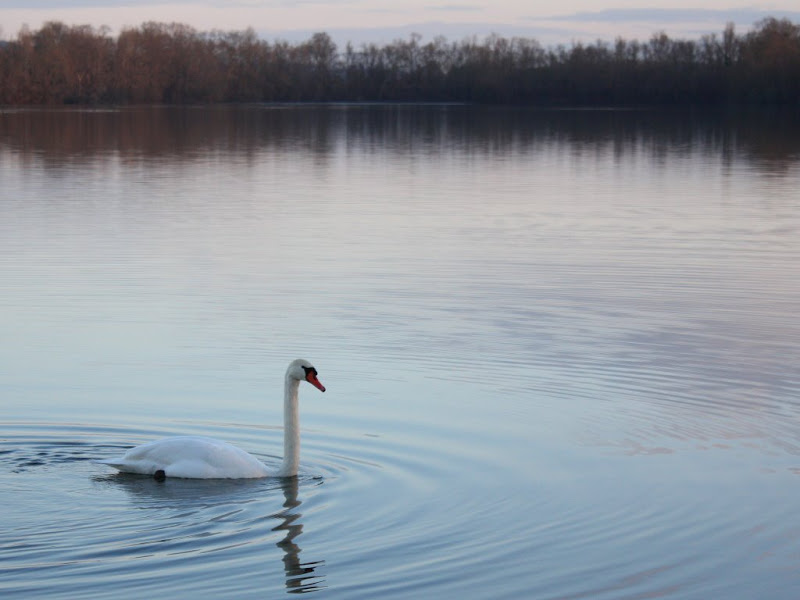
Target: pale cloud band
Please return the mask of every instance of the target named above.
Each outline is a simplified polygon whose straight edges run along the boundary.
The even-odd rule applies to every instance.
[[[495,33],[505,36],[533,37],[546,44],[603,39],[612,40],[617,36],[633,39],[645,39],[662,30],[675,37],[694,38],[706,33],[720,32],[728,22],[733,22],[739,32],[768,16],[800,21],[800,11],[794,10],[796,1],[780,3],[771,11],[752,8],[726,9],[721,3],[710,0],[685,3],[673,0],[671,6],[687,5],[682,8],[605,8],[590,0],[566,0],[558,4],[511,0],[432,3],[428,0],[243,0],[229,2],[214,0],[174,0],[133,5],[129,0],[7,0],[0,5],[0,37],[12,39],[24,24],[35,30],[47,21],[55,20],[71,24],[107,25],[114,32],[149,21],[176,22],[187,24],[199,30],[241,30],[251,27],[264,37],[294,40],[304,38],[316,31],[328,31],[338,43],[349,40],[358,43],[367,41],[384,42],[418,33],[429,39],[441,34],[450,39]],[[618,0],[616,5],[627,4],[626,0]]]

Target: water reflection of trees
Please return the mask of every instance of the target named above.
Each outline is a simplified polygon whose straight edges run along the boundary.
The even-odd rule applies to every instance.
[[[757,168],[773,174],[787,171],[800,155],[800,115],[792,111],[618,110],[546,110],[460,106],[366,105],[300,106],[255,105],[202,107],[136,107],[113,110],[20,110],[0,112],[0,152],[8,149],[28,160],[41,160],[56,165],[113,156],[129,161],[154,159],[181,162],[214,155],[237,156],[247,161],[257,160],[263,153],[284,154],[302,151],[324,160],[334,152],[371,153],[378,147],[381,151],[422,155],[433,152],[490,153],[529,152],[551,144],[569,144],[572,152],[612,152],[619,161],[634,153],[649,152],[654,158],[693,151],[720,155],[722,163],[742,158],[751,160]]]

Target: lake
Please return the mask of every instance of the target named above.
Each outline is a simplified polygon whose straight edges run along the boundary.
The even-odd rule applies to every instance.
[[[649,110],[536,110],[459,106],[271,106],[0,110],[0,594],[5,598],[273,598],[303,591],[323,598],[796,599],[800,593],[800,199],[800,118],[797,113],[714,113]],[[275,468],[283,455],[282,385],[287,363],[298,356],[312,361],[327,392],[300,386],[302,446],[299,477],[249,480],[191,480],[125,475],[97,463],[140,443],[175,434],[210,435],[236,444]]]

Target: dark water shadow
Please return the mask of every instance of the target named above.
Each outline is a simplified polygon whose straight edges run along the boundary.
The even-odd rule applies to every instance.
[[[257,164],[264,156],[302,151],[316,156],[323,166],[342,144],[350,152],[373,152],[377,146],[391,152],[421,154],[459,149],[466,152],[490,153],[529,152],[544,143],[562,144],[584,152],[606,151],[610,146],[618,160],[628,160],[644,150],[658,157],[695,150],[720,156],[725,163],[743,157],[758,171],[770,175],[788,173],[800,156],[800,110],[714,111],[685,109],[597,110],[561,110],[468,106],[381,105],[254,105],[190,107],[145,106],[99,111],[67,109],[33,109],[0,111],[0,151],[9,150],[21,157],[23,163],[33,162],[53,171],[117,155],[124,165],[153,160],[177,165],[204,156],[226,156]]]

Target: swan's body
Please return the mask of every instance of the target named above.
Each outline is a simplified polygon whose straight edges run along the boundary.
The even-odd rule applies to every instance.
[[[120,457],[101,462],[124,472],[170,477],[189,478],[260,478],[269,476],[288,477],[296,475],[298,470],[300,441],[299,428],[298,389],[301,380],[308,381],[324,392],[324,388],[317,378],[316,369],[306,361],[299,359],[292,362],[286,370],[284,396],[284,457],[281,467],[275,472],[271,472],[254,456],[226,442],[212,438],[196,436],[180,436],[161,439],[132,448]]]

